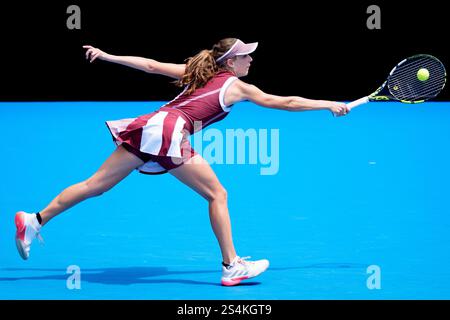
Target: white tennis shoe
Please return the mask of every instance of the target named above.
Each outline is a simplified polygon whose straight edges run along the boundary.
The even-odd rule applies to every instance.
[[[254,261],[250,261],[244,260],[251,257],[240,257],[238,256],[234,258],[229,267],[222,266],[222,276],[221,281],[222,285],[227,286],[233,286],[239,284],[243,280],[255,277],[265,271],[269,266],[269,261],[265,259]]]
[[[15,239],[17,248],[20,255],[26,261],[29,257],[30,251],[30,247],[32,242],[36,237],[43,244],[43,240],[40,234],[41,225],[39,223],[35,214],[31,214],[21,211],[16,213],[15,217],[16,233]]]

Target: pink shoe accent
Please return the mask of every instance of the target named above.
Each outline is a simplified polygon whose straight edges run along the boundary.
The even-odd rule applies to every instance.
[[[21,241],[25,241],[25,232],[26,228],[25,227],[24,216],[25,212],[21,211],[20,211],[16,213],[15,218],[15,224],[17,229],[16,232],[16,238],[20,239]]]
[[[221,281],[222,285],[227,286],[233,286],[238,284],[243,280],[248,279],[248,276],[242,276],[244,277],[235,278],[231,280],[228,281],[224,280]]]

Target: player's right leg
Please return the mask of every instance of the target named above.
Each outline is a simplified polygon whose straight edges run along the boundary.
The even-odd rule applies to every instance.
[[[209,211],[210,221],[214,232],[219,243],[222,255],[222,274],[221,283],[226,286],[233,286],[238,284],[243,280],[252,278],[257,276],[266,270],[269,266],[269,261],[265,259],[254,261],[249,261],[245,258],[237,256],[232,238],[231,225],[228,209],[227,200],[227,193],[225,189],[221,184],[207,161],[198,154],[177,168],[169,171],[172,175],[206,199],[209,203]]]

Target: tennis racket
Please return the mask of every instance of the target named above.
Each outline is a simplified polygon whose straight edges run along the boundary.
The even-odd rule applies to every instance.
[[[420,103],[436,97],[444,87],[446,82],[446,71],[444,66],[441,61],[431,55],[423,54],[415,55],[403,60],[392,69],[387,79],[376,91],[369,95],[346,104],[350,111],[353,108],[372,101],[399,101],[405,103]]]

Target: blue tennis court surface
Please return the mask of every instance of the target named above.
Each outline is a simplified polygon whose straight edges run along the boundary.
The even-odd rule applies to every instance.
[[[261,108],[249,103],[238,103],[227,119],[212,126],[225,134],[226,129],[263,130],[279,129],[279,156],[276,174],[260,175],[269,164],[212,164],[213,168],[228,192],[235,244],[239,255],[270,259],[271,266],[263,275],[236,287],[220,287],[221,259],[219,248],[210,226],[206,201],[170,175],[150,176],[134,173],[101,197],[89,199],[59,216],[42,229],[45,246],[33,243],[30,260],[22,261],[15,249],[13,215],[20,210],[31,212],[43,209],[63,188],[88,178],[116,148],[103,121],[134,117],[156,110],[163,102],[42,102],[38,103],[0,103],[0,117],[2,124],[0,203],[0,299],[450,299],[450,203],[448,199],[450,191],[450,103],[442,102],[408,105],[397,103],[373,103],[357,108],[348,117],[334,118],[326,111],[294,113]],[[79,266],[81,289],[67,289],[68,266]],[[376,276],[380,289],[368,289],[372,275]],[[375,267],[380,273],[367,273]],[[205,138],[204,147],[212,142]]]

